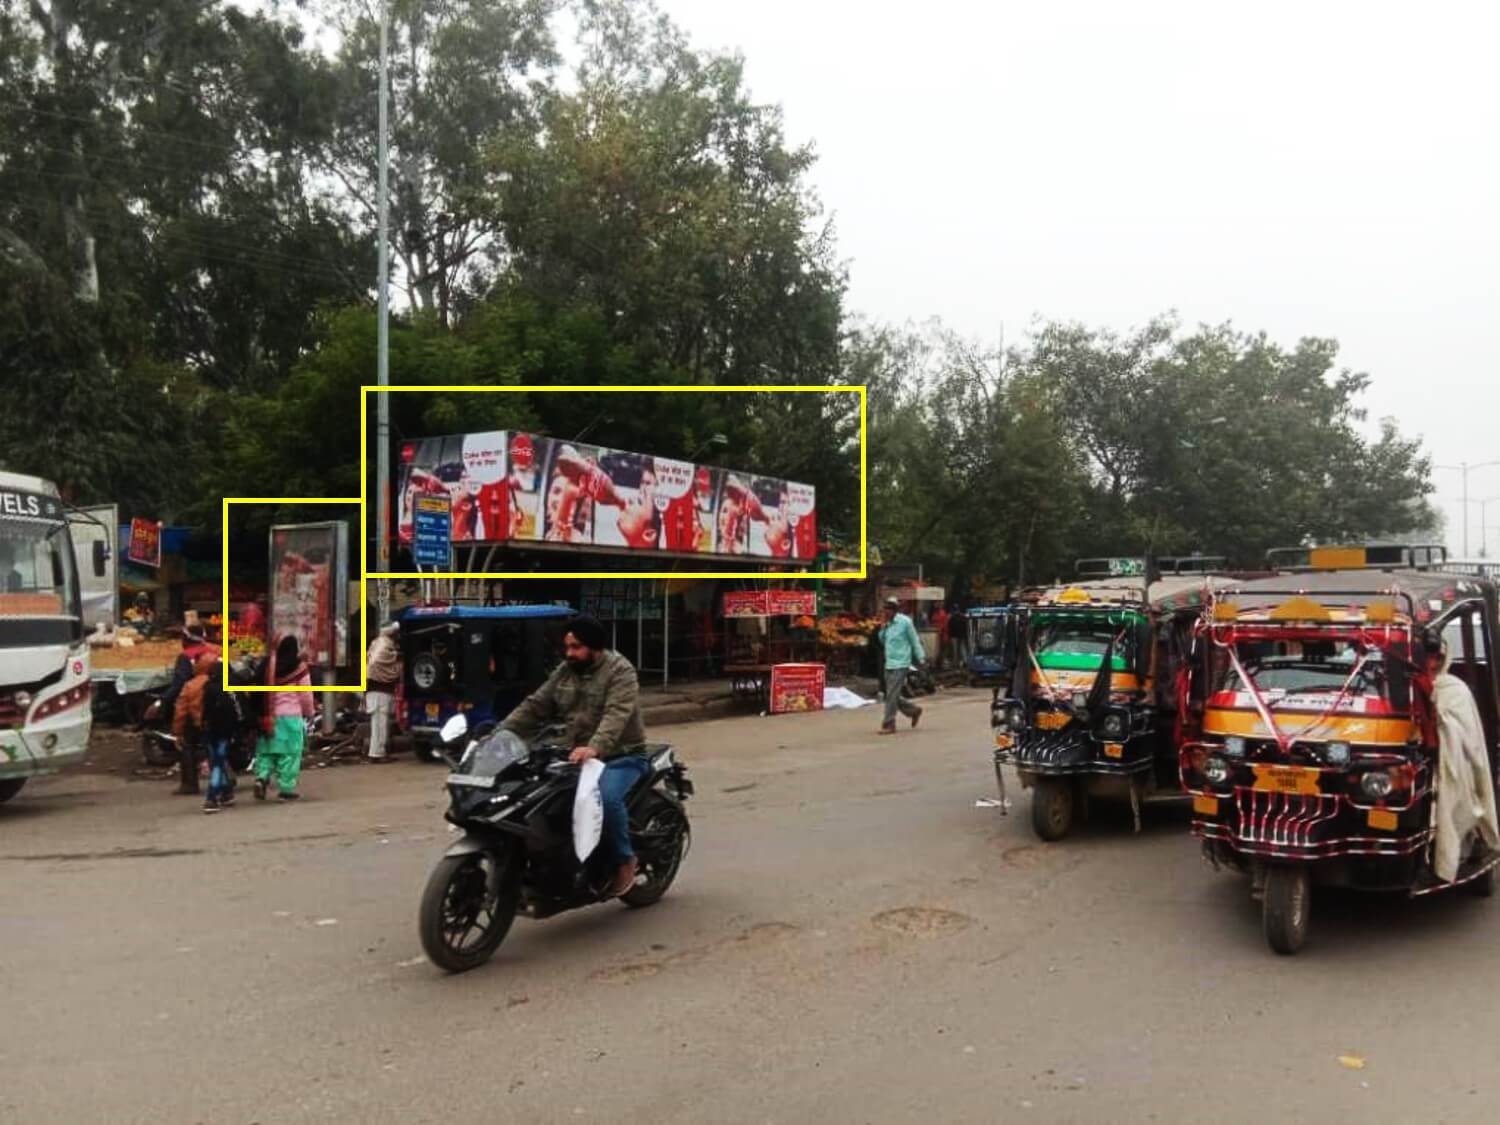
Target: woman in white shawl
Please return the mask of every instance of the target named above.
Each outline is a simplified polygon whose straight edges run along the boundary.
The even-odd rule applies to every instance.
[[[1495,791],[1481,716],[1467,683],[1448,671],[1448,654],[1445,647],[1429,652],[1429,667],[1433,674],[1432,698],[1438,731],[1439,748],[1436,780],[1434,870],[1440,879],[1452,883],[1476,835],[1491,850],[1500,851],[1500,823],[1497,819]]]

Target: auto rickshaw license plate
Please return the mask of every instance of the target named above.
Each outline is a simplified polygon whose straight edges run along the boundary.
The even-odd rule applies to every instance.
[[[1035,721],[1037,727],[1042,730],[1057,730],[1067,725],[1071,718],[1066,712],[1054,711],[1046,711],[1038,714]]]
[[[1311,768],[1268,765],[1254,765],[1255,778],[1253,788],[1258,791],[1263,791],[1307,795],[1319,794],[1318,771]]]

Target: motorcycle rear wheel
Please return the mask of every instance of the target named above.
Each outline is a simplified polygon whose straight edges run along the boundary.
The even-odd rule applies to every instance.
[[[482,964],[494,954],[507,935],[517,912],[517,899],[506,871],[496,872],[497,891],[490,895],[492,867],[503,859],[490,852],[474,852],[456,856],[445,856],[435,867],[424,890],[419,911],[419,934],[424,951],[431,962],[449,973],[465,972]]]
[[[659,792],[653,792],[647,799],[641,813],[642,829],[635,835],[639,859],[639,871],[645,878],[619,898],[627,907],[640,908],[652,905],[661,899],[673,883],[690,845],[690,827],[685,813],[681,806]]]

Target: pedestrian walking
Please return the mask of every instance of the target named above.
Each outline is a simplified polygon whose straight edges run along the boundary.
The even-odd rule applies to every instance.
[[[204,698],[210,675],[217,662],[217,654],[201,652],[191,667],[189,676],[181,683],[174,706],[172,718],[172,731],[178,748],[180,768],[180,783],[177,792],[183,794],[197,794],[199,790],[199,774],[198,763],[202,758],[201,746],[206,736],[206,719],[204,709]]]
[[[897,598],[887,598],[884,609],[885,624],[878,634],[885,651],[885,697],[884,718],[880,731],[882,735],[895,733],[897,711],[911,718],[911,727],[916,728],[924,710],[904,697],[903,690],[912,666],[926,662],[920,637],[910,617],[900,612]]]
[[[389,762],[388,753],[389,730],[394,707],[395,695],[401,683],[403,671],[398,640],[400,624],[392,622],[382,627],[369,649],[366,673],[366,708],[370,716],[370,741],[366,759],[372,763]]]
[[[182,747],[190,747],[193,763],[205,750],[208,767],[208,784],[203,811],[211,814],[233,805],[235,784],[233,768],[230,761],[230,746],[240,731],[242,716],[236,697],[222,688],[223,666],[217,655],[203,654],[195,666],[195,676],[184,686],[174,717],[174,730]],[[193,765],[193,786],[196,791],[197,770]],[[190,759],[185,752],[182,760],[186,764]]]
[[[257,800],[266,800],[272,779],[276,782],[279,800],[290,801],[300,798],[297,788],[305,742],[306,721],[315,714],[311,691],[278,690],[270,693],[256,755],[256,778],[254,794]],[[280,688],[311,687],[310,673],[300,654],[296,637],[284,636],[278,642],[267,667],[267,684]]]
[[[930,623],[937,633],[936,656],[936,665],[941,668],[945,666],[949,633],[949,614],[940,602],[931,614]]]
[[[961,606],[956,603],[949,615],[948,623],[949,645],[953,661],[961,667],[966,663],[968,655],[968,619]]]

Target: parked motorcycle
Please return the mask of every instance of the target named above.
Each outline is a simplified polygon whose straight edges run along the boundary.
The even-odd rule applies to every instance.
[[[419,909],[419,934],[427,957],[442,969],[455,973],[475,968],[490,958],[505,938],[517,914],[539,920],[561,912],[606,901],[618,865],[597,846],[581,863],[575,854],[573,821],[575,793],[581,767],[566,760],[571,748],[557,741],[562,728],[553,728],[531,745],[513,733],[482,723],[469,740],[467,719],[460,714],[447,721],[439,735],[445,747],[463,747],[457,769],[447,778],[450,806],[445,817],[466,834],[445,853],[428,880]],[[670,745],[649,746],[651,769],[627,795],[632,845],[640,862],[636,884],[619,898],[627,906],[639,908],[656,903],[671,885],[690,846],[691,829],[682,804],[694,791]]]

